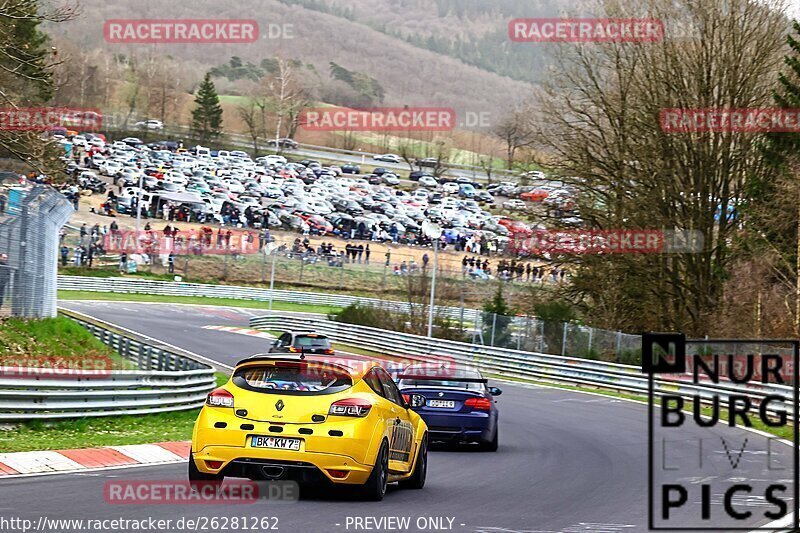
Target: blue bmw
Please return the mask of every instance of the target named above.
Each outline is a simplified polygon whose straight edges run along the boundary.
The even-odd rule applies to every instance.
[[[498,411],[494,397],[502,393],[502,389],[487,386],[488,382],[477,370],[458,368],[446,375],[430,375],[429,367],[424,365],[410,365],[397,378],[400,390],[406,400],[428,425],[430,440],[454,443],[465,442],[478,443],[484,451],[494,451],[498,450]]]

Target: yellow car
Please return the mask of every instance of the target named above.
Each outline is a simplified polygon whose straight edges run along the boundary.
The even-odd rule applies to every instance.
[[[388,373],[379,364],[338,359],[333,364],[321,357],[287,354],[259,354],[240,361],[226,384],[210,393],[194,427],[189,465],[189,481],[193,486],[209,482],[219,482],[225,477],[240,477],[258,480],[292,480],[302,483],[323,483],[328,481],[336,485],[360,486],[367,499],[382,500],[388,483],[399,482],[402,487],[419,489],[424,486],[427,468],[428,432],[426,424],[410,405],[424,400],[410,396],[404,398]]]

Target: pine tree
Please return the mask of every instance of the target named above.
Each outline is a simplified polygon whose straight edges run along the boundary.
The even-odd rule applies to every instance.
[[[764,136],[761,147],[766,167],[749,178],[747,184],[747,204],[742,208],[748,222],[748,238],[744,243],[758,263],[771,265],[773,278],[795,293],[794,310],[794,334],[800,333],[800,132],[771,132]],[[789,71],[778,73],[778,88],[772,92],[777,108],[796,110],[800,107],[800,24],[793,20],[793,33],[787,34],[786,39],[789,50],[782,60]]]
[[[197,92],[195,100],[196,107],[192,112],[192,129],[200,138],[203,143],[219,136],[222,128],[222,117],[223,111],[220,104],[218,95],[211,77],[210,73],[207,73]]]
[[[753,231],[748,233],[756,241],[748,243],[757,251],[765,244],[772,252],[778,252],[784,259],[779,267],[787,276],[794,277],[793,268],[796,262],[798,211],[798,197],[800,190],[798,179],[800,172],[800,134],[792,132],[772,132],[765,135],[761,145],[763,156],[768,165],[766,170],[754,174],[747,183],[748,202],[744,210]],[[786,40],[790,51],[784,57],[784,63],[788,68],[788,73],[778,73],[778,88],[772,93],[777,108],[790,109],[800,109],[800,23],[793,21],[794,34],[788,34]]]
[[[498,284],[496,293],[492,299],[484,303],[482,317],[484,342],[496,347],[511,347],[512,341],[510,326],[516,311],[509,305],[503,294],[503,288],[502,284]]]
[[[38,12],[39,8],[38,3],[32,0],[23,0],[4,7],[0,19],[0,40],[3,44],[4,54],[0,61],[5,74],[3,78],[4,93],[8,96],[19,97],[18,103],[46,102],[53,94],[52,70],[48,64],[51,51],[48,46],[49,42],[47,35],[39,30],[39,26],[44,21]]]

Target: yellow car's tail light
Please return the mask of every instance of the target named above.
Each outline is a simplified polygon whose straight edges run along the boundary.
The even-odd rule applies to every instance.
[[[219,407],[233,408],[234,404],[234,397],[230,392],[223,388],[217,388],[207,395],[206,404],[210,406]]]
[[[336,479],[343,479],[347,476],[349,472],[345,470],[332,469],[328,469],[327,471],[331,476],[332,477]]]
[[[346,398],[333,403],[330,407],[329,414],[330,415],[360,417],[365,417],[368,415],[372,405],[369,401],[359,398]]]

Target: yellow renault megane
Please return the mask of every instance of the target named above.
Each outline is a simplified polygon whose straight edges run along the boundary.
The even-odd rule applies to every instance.
[[[402,487],[419,489],[424,486],[427,467],[427,425],[409,404],[425,400],[411,396],[404,398],[388,373],[376,363],[337,359],[334,364],[321,357],[289,354],[259,354],[240,361],[226,384],[210,393],[195,423],[188,466],[190,484],[220,481],[226,476],[265,480],[292,480],[302,483],[322,483],[328,481],[338,485],[361,486],[366,498],[382,500],[388,483],[399,482]]]

